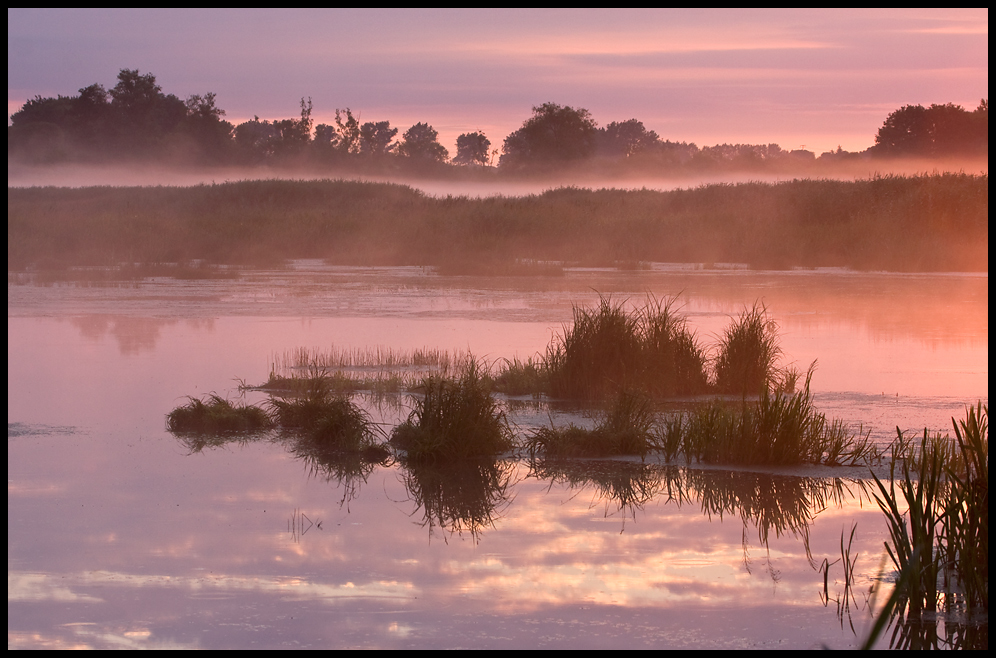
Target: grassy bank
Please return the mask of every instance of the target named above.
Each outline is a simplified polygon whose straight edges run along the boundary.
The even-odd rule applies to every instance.
[[[408,264],[437,266],[448,272],[517,272],[513,264],[548,261],[594,264],[658,262],[746,262],[763,269],[799,266],[838,266],[899,271],[988,271],[988,176],[945,174],[913,177],[894,176],[857,181],[799,180],[776,184],[722,184],[665,192],[563,188],[527,197],[433,198],[401,185],[337,181],[251,181],[182,188],[8,188],[8,269],[58,269],[70,266],[130,263],[185,263],[200,259],[212,263],[268,266],[292,258],[325,258],[340,264]]]

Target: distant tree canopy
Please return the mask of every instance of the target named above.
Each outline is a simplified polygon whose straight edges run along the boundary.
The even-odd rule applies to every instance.
[[[975,112],[968,112],[962,107],[951,103],[940,105],[934,104],[926,108],[920,105],[907,105],[891,113],[877,133],[873,149],[876,154],[892,156],[922,156],[933,157],[951,155],[988,154],[988,100],[983,98]]]
[[[417,123],[404,133],[403,137],[398,149],[399,155],[424,163],[443,163],[449,158],[448,150],[438,142],[438,132],[426,123]]]
[[[478,131],[471,133],[464,133],[457,137],[457,154],[454,158],[453,162],[457,164],[468,165],[475,164],[483,166],[488,165],[489,159],[491,142],[482,132]]]
[[[300,117],[265,121],[257,117],[234,126],[226,120],[213,92],[190,95],[184,100],[163,91],[153,74],[122,68],[112,89],[96,84],[78,89],[78,95],[30,99],[8,118],[8,159],[44,164],[68,160],[97,161],[128,159],[225,164],[260,164],[305,163],[372,170],[398,167],[444,171],[450,152],[439,141],[437,131],[427,123],[415,123],[396,141],[399,130],[386,121],[361,123],[349,108],[336,110],[334,123],[313,124],[311,99],[300,99]],[[871,148],[863,152],[829,151],[819,157],[803,148],[787,151],[776,144],[720,144],[700,148],[694,143],[666,141],[635,118],[598,127],[589,110],[549,102],[532,108],[533,114],[504,140],[497,170],[511,172],[555,171],[567,167],[589,166],[598,171],[644,173],[684,170],[797,168],[812,162],[823,164],[874,156],[903,157],[988,156],[988,101],[984,98],[972,113],[955,104],[906,105],[888,115]],[[498,152],[482,131],[460,134],[452,164],[489,168]]]
[[[118,75],[118,82],[108,93],[102,85],[94,84],[80,89],[78,96],[32,99],[10,117],[11,125],[8,129],[8,151],[35,161],[56,161],[75,156],[87,159],[106,157],[149,157],[174,152],[210,159],[231,143],[232,126],[221,118],[225,113],[214,105],[215,94],[195,95],[184,101],[171,94],[163,94],[152,73],[142,74],[137,70],[122,69]]]
[[[595,153],[597,133],[596,124],[587,109],[575,109],[550,102],[533,108],[533,116],[525,121],[520,129],[512,133],[505,139],[500,166],[520,166],[561,164],[590,157]]]

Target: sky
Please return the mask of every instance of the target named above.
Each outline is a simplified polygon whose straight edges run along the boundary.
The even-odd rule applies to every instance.
[[[362,122],[387,120],[402,133],[416,122],[430,123],[453,155],[457,135],[482,129],[496,148],[532,114],[532,107],[548,102],[588,109],[599,126],[636,117],[663,139],[707,145],[722,143],[776,143],[785,148],[862,150],[873,144],[875,133],[890,112],[908,104],[956,103],[972,110],[988,95],[988,9],[754,10],[648,10],[182,9],[8,9],[8,116],[33,96],[73,95],[93,82],[112,87],[121,68],[152,72],[165,92],[181,97],[213,91],[228,120],[236,124],[254,117],[273,120],[299,116],[301,97],[313,99],[315,123],[333,123],[335,108],[349,108]]]

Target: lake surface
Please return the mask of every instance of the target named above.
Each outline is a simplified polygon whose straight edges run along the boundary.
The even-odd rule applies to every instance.
[[[277,435],[214,446],[197,446],[165,431],[164,415],[193,396],[239,397],[238,382],[264,382],[275,358],[298,347],[468,350],[488,361],[535,356],[571,318],[572,304],[595,304],[601,294],[640,305],[647,294],[676,295],[699,338],[708,345],[745,306],[761,300],[778,323],[785,360],[805,369],[818,359],[812,385],[818,409],[867,430],[884,446],[896,429],[947,431],[966,405],[988,400],[988,275],[912,275],[819,270],[772,272],[656,265],[649,271],[567,270],[563,276],[491,278],[436,275],[420,268],[339,268],[302,260],[288,270],[246,273],[238,279],[184,281],[161,279],[111,286],[8,284],[8,646],[41,648],[432,647],[657,648],[854,647],[870,628],[868,592],[883,568],[884,521],[867,494],[867,469],[804,469],[760,472],[689,468],[626,460],[541,468],[515,459],[493,464],[487,491],[470,491],[474,474],[413,472],[391,463],[355,469],[317,461]],[[857,523],[852,552],[859,555],[849,615],[839,609],[844,580],[840,565],[830,566],[826,601],[820,564],[840,559],[840,538]],[[579,420],[578,412],[521,401],[510,403],[511,418],[522,434],[541,424]],[[404,395],[388,403],[358,396],[388,431],[411,407]],[[266,395],[250,391],[247,402],[261,402]]]

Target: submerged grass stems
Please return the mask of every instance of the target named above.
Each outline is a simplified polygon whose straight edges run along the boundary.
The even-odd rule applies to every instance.
[[[188,404],[174,409],[167,415],[166,426],[171,433],[225,433],[258,431],[268,429],[273,426],[273,420],[263,409],[250,405],[233,405],[229,401],[212,394],[208,398],[207,402],[191,397]]]
[[[514,447],[513,435],[504,412],[491,393],[490,381],[473,358],[458,379],[430,377],[423,380],[420,396],[414,398],[414,408],[408,419],[392,431],[391,443],[406,452],[408,461],[446,461],[476,458],[493,458]]]

